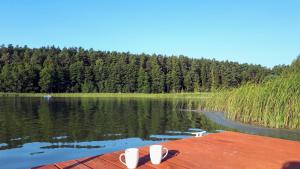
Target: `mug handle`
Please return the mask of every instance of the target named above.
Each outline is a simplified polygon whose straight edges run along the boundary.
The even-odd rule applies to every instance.
[[[122,156],[125,156],[125,153],[121,153],[123,154],[120,154],[119,158],[120,162],[126,166],[126,163],[122,161]]]
[[[163,150],[167,151],[166,152],[164,155],[162,159],[165,159],[163,158],[167,157],[168,153],[168,149],[164,147]]]

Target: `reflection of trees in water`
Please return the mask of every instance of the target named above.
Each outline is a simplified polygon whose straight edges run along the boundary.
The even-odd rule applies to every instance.
[[[84,146],[80,145],[72,145],[74,144],[70,145],[68,144],[66,145],[62,144],[64,145],[57,144],[59,145],[52,144],[54,145],[39,147],[42,149],[47,149],[62,148],[75,148],[79,149],[82,148],[87,149],[98,148],[102,148],[102,146],[94,146],[88,145]]]
[[[56,98],[48,101],[38,98],[0,98],[1,107],[0,114],[0,143],[7,143],[7,146],[1,148],[14,148],[29,142],[64,142],[85,141],[115,139],[130,137],[139,137],[145,139],[149,139],[149,134],[162,134],[169,130],[187,131],[189,127],[198,128],[216,129],[216,126],[205,118],[205,116],[196,113],[180,111],[178,110],[188,108],[185,100],[170,100],[128,99],[130,100],[120,99],[78,98]],[[57,141],[57,136],[67,136]]]

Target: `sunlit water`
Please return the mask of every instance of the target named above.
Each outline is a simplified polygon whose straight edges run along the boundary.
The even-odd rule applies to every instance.
[[[192,137],[191,132],[206,130],[210,133],[220,132],[224,130],[232,130],[245,132],[265,135],[259,130],[250,129],[246,130],[242,126],[229,125],[222,116],[213,114],[206,114],[190,111],[183,111],[192,106],[185,100],[143,99],[91,98],[53,98],[49,99],[39,98],[0,98],[0,168],[11,169],[27,168],[62,161],[107,153],[120,150],[131,147],[137,147],[149,145],[171,140]],[[283,136],[289,132],[282,132]],[[277,135],[270,136],[281,137],[282,135]],[[296,141],[298,137],[292,137]],[[291,137],[284,137],[288,139]]]

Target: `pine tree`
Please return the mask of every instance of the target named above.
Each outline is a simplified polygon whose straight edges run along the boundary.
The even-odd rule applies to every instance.
[[[172,62],[172,70],[171,74],[172,80],[172,91],[175,92],[181,92],[181,91],[183,88],[183,77],[180,63],[179,63],[178,59],[172,58],[173,59]]]
[[[53,65],[49,65],[45,66],[41,71],[40,74],[40,78],[39,85],[41,88],[41,92],[54,92],[55,81],[54,77],[55,73],[55,70]]]
[[[221,83],[223,88],[229,88],[230,86],[230,72],[228,63],[226,63],[222,65],[220,69],[221,69]]]
[[[94,86],[91,81],[89,81],[85,80],[81,87],[83,93],[90,93],[95,91],[95,90]]]
[[[74,92],[81,92],[81,85],[83,84],[84,80],[84,66],[82,61],[78,61],[70,65],[69,71],[70,71],[71,88],[71,91]]]
[[[138,62],[136,58],[137,57],[132,57],[130,58],[129,59],[129,64],[127,65],[126,74],[128,75],[127,78],[128,76],[127,84],[124,85],[126,85],[128,90],[126,91],[130,92],[134,92],[137,91],[137,85],[138,69]]]
[[[58,92],[65,92],[71,90],[69,89],[70,85],[70,80],[68,75],[68,71],[69,72],[67,68],[60,66],[62,65],[57,64],[55,67],[56,70],[55,71],[56,75],[54,76],[56,76],[55,81],[55,89],[56,87],[55,91]]]
[[[150,79],[150,78],[147,72],[141,67],[139,70],[138,77],[138,92],[141,93],[149,93],[151,92]]]
[[[93,84],[94,80],[93,67],[91,66],[85,66],[84,69],[85,69],[84,72],[85,70],[84,75],[84,82],[81,87],[82,88],[82,92],[87,93],[95,92],[96,90],[94,83]]]
[[[14,81],[11,65],[7,64],[2,68],[1,76],[0,77],[1,87],[3,92],[15,92],[13,88],[15,82]]]
[[[184,77],[184,81],[185,91],[190,92],[194,91],[193,80],[191,74],[191,72],[187,72],[185,76]]]
[[[208,79],[207,72],[208,74],[207,66],[207,62],[204,62],[203,60],[201,67],[201,85],[202,83],[201,87],[201,91],[207,91],[209,90]]]
[[[97,86],[98,90],[98,92],[105,92],[105,88],[106,74],[106,70],[104,66],[104,61],[102,59],[98,59],[97,61],[96,59],[96,65],[94,66],[95,82]]]
[[[152,56],[150,60],[151,68],[151,73],[150,71],[151,77],[151,89],[152,93],[160,93],[164,92],[164,74],[162,70],[162,69],[159,64],[156,56]]]
[[[170,91],[171,93],[172,87],[172,61],[171,59],[167,59],[166,62],[166,68],[165,83],[165,92],[169,93]]]
[[[194,93],[195,92],[200,92],[201,82],[200,71],[200,67],[198,63],[196,63],[198,62],[194,60],[192,61],[191,70],[191,75],[193,82]]]
[[[218,66],[216,62],[216,61],[213,60],[211,67],[211,71],[210,69],[211,75],[211,90],[213,91],[218,89],[220,84],[220,78]]]
[[[11,71],[13,84],[11,87],[13,91],[18,92],[18,93],[23,92],[22,87],[23,83],[24,84],[28,82],[25,82],[24,77],[24,68],[23,64],[19,63],[19,64],[14,63],[16,64],[12,64],[12,73]]]

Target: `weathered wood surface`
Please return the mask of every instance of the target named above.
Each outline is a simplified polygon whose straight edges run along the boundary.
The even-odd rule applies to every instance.
[[[149,147],[144,147],[140,148],[140,160],[138,168],[143,169],[184,169],[188,168],[195,169],[300,169],[300,142],[293,141],[245,134],[234,132],[223,132],[216,134],[211,134],[203,137],[178,140],[162,143],[166,147],[169,149],[169,154],[165,160],[159,165],[152,165],[150,161],[149,152]],[[44,169],[114,169],[127,168],[122,164],[120,163],[118,157],[123,151],[108,154],[63,162],[59,162],[54,164],[37,167],[35,168]]]

